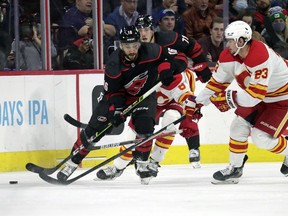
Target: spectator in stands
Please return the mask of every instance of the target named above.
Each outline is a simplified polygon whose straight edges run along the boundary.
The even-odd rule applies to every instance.
[[[38,23],[37,25],[33,25],[30,23],[23,23],[20,27],[20,31],[19,52],[20,70],[43,70],[42,66],[41,45],[41,25]],[[7,60],[7,65],[9,65],[11,69],[15,68],[15,41],[13,41],[12,44],[12,48]],[[53,43],[51,43],[51,58],[56,57],[57,53],[56,49]]]
[[[114,9],[121,5],[121,2],[118,0],[117,1],[113,0],[103,0],[103,13],[104,21],[108,15],[114,11]],[[158,3],[157,0],[149,0],[151,1],[151,5],[149,8],[147,5],[147,0],[138,0],[137,3],[137,10],[139,13],[140,14],[145,14],[147,13],[147,9],[151,11],[153,7],[153,6],[156,7],[156,6],[153,5]],[[162,0],[158,0],[159,2],[161,1],[162,3]]]
[[[94,67],[93,52],[93,40],[88,38],[87,39],[83,38],[80,38],[73,42],[73,44],[69,47],[67,52],[63,60],[63,69],[93,69]]]
[[[159,18],[158,25],[155,30],[156,31],[173,31],[175,27],[175,12],[173,10],[169,9],[165,9],[159,12],[160,13]]]
[[[134,25],[135,22],[139,14],[136,9],[137,9],[137,6],[138,0],[121,0],[121,4],[119,7],[115,8],[113,12],[109,14],[105,20],[104,19],[105,24],[109,24],[114,26],[116,30],[115,38],[113,39],[118,40],[119,38],[119,33],[121,28],[125,26],[129,26]]]
[[[174,31],[175,31],[180,34],[184,34],[184,23],[181,16],[180,15],[178,8],[177,0],[163,0],[161,6],[153,9],[152,13],[153,21],[153,26],[156,27],[157,27],[159,21],[162,15],[161,11],[168,9],[173,10],[175,14],[175,26]]]
[[[264,19],[266,16],[266,21],[269,21],[269,10],[271,6],[271,0],[255,0],[256,6],[256,10],[254,15],[255,19],[255,30],[261,33],[262,31],[265,27],[264,23]]]
[[[278,12],[270,15],[270,21],[271,19],[273,29],[264,29],[262,34],[265,39],[267,44],[277,52],[284,58],[288,59],[288,26],[286,22],[286,18],[284,14],[282,12]]]
[[[71,46],[72,42],[79,38],[84,37],[90,37],[92,36],[87,34],[91,33],[91,28],[93,24],[92,15],[92,0],[76,0],[74,5],[65,13],[60,23],[60,27],[58,32],[59,40],[59,47],[62,48],[67,48],[70,44]]]
[[[209,0],[209,6],[210,10],[214,11],[217,15],[217,16],[222,17],[223,17],[223,0]]]
[[[193,4],[194,0],[185,0],[186,8],[189,9]]]
[[[119,33],[121,28],[125,26],[127,26],[134,25],[137,18],[139,14],[137,10],[136,11],[137,8],[138,0],[121,0],[120,2],[120,6],[115,8],[113,12],[108,15],[104,21],[105,24],[114,26],[115,29],[114,34],[107,35],[109,34],[104,35],[104,63],[105,63],[109,54],[108,49],[112,48],[116,49],[115,45],[119,39]]]
[[[9,34],[2,29],[0,27],[0,71],[3,70],[4,70],[6,60],[9,53],[11,49],[11,38]]]
[[[8,14],[9,14],[11,7],[10,9],[10,5],[8,1],[6,0],[0,0],[0,30],[5,31],[8,33],[9,25],[9,18]]]
[[[266,43],[264,38],[259,32],[255,31],[255,26],[252,24],[254,24],[253,19],[253,12],[251,10],[247,9],[240,11],[237,17],[237,20],[241,20],[245,22],[251,27],[252,31],[252,38],[256,40],[259,40],[265,43]]]
[[[252,10],[253,11],[257,10],[256,9],[256,4],[255,0],[247,0],[248,5],[248,9]]]
[[[194,0],[192,7],[183,13],[183,18],[185,25],[186,35],[188,38],[192,38],[198,40],[203,37],[210,36],[210,27],[213,19],[216,15],[214,12],[209,9],[208,4],[209,0]]]
[[[212,35],[204,38],[200,38],[198,41],[199,43],[203,49],[209,66],[211,67],[215,66],[217,61],[218,61],[220,53],[223,51],[224,47],[223,38],[224,40],[224,23],[223,19],[219,17],[215,17],[212,22],[210,28],[210,34]]]
[[[271,7],[279,6],[283,9],[282,13],[283,11],[283,14],[287,16],[288,14],[288,0],[272,0],[271,5]]]
[[[229,1],[229,22],[232,22],[237,20],[237,17],[239,13],[241,10],[245,10],[248,6],[247,0],[231,0],[233,1]]]

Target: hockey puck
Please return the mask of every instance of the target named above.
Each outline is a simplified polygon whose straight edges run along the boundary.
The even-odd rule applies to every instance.
[[[9,181],[9,184],[18,184],[18,181]]]

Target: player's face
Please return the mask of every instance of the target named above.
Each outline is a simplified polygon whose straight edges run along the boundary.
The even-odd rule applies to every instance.
[[[140,45],[140,43],[139,42],[135,42],[133,43],[121,43],[122,49],[125,55],[128,60],[133,61],[137,58],[138,52]]]
[[[236,42],[234,39],[227,39],[226,42],[226,46],[231,54],[234,55],[236,52],[237,51]]]
[[[150,27],[145,27],[147,28],[142,28],[138,29],[138,30],[140,34],[140,41],[143,42],[151,42],[151,40],[153,36],[154,33]]]

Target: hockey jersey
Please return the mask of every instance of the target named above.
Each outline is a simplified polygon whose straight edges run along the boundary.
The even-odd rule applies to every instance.
[[[182,98],[184,98],[185,94],[193,95],[193,93],[195,90],[195,81],[193,73],[190,69],[186,69],[185,71],[180,74],[178,74],[174,77],[176,78],[175,83],[174,81],[175,87],[171,89],[168,89],[162,86],[157,90],[157,105],[160,106],[164,106],[166,105],[173,100],[177,102],[182,102]]]
[[[201,82],[207,82],[210,78],[212,74],[209,68],[202,48],[200,44],[195,40],[187,38],[185,35],[181,35],[173,31],[169,31],[167,32],[155,32],[154,34],[155,42],[160,45],[164,47],[168,47],[176,50],[185,54],[187,57],[192,59],[193,63],[194,71]],[[176,61],[174,64],[177,63]]]
[[[105,80],[104,87],[105,97],[113,104],[117,107],[122,107],[126,102],[127,97],[132,98],[141,96],[155,85],[161,72],[165,70],[171,70],[171,77],[173,74],[170,64],[173,61],[179,61],[178,65],[182,71],[187,67],[187,61],[184,54],[178,54],[176,50],[172,51],[162,47],[157,44],[147,43],[142,43],[138,51],[138,58],[134,61],[128,61],[125,57],[123,51],[119,49],[112,53],[105,67]]]
[[[204,90],[200,92],[196,99],[197,102],[206,105],[210,104],[210,96],[214,94],[225,90],[235,78],[236,82],[243,91],[237,91],[237,102],[240,106],[247,107],[252,107],[262,101],[269,103],[280,101],[288,99],[288,61],[284,59],[265,44],[259,41],[255,41],[253,40],[250,45],[249,52],[245,59],[240,59],[238,55],[234,56],[230,53],[228,49],[223,50],[220,56],[211,79],[207,84]]]

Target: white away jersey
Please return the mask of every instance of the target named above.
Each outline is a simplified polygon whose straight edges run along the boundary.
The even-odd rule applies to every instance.
[[[195,85],[194,76],[192,71],[188,69],[185,69],[187,70],[173,77],[177,78],[176,79],[171,86],[167,87],[170,89],[168,89],[162,86],[157,90],[157,105],[159,106],[163,106],[174,100],[177,102],[182,101],[181,98],[185,97],[185,93],[193,93],[195,90]]]
[[[240,106],[249,107],[256,105],[261,101],[268,103],[280,101],[288,99],[288,61],[284,59],[262,42],[253,40],[251,43],[249,52],[246,58],[242,60],[237,56],[233,56],[228,49],[223,50],[220,56],[214,72],[211,79],[207,84],[205,89],[197,96],[196,101],[205,105],[210,104],[210,96],[226,89],[235,78],[239,86],[244,90],[237,92],[237,102]]]

